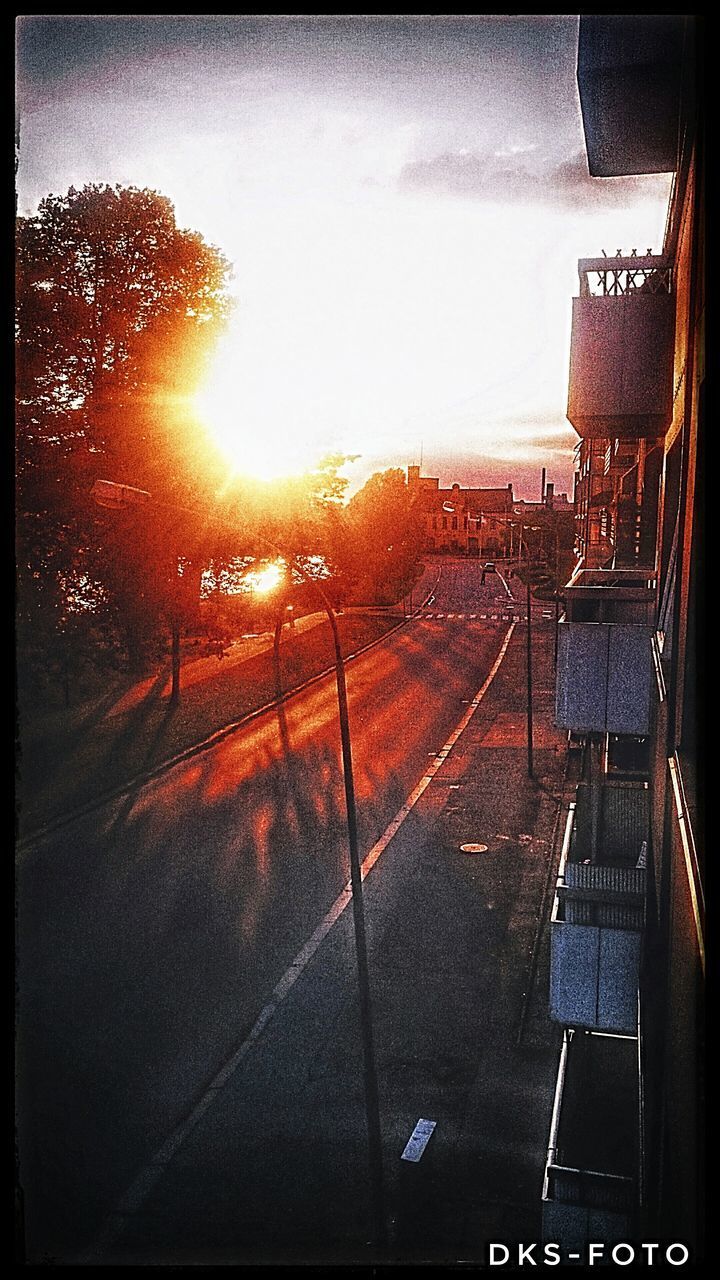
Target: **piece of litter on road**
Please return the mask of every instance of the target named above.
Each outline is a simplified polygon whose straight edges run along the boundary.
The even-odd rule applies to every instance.
[[[417,1123],[400,1158],[412,1162],[418,1162],[421,1158],[436,1126],[436,1121],[420,1118]]]
[[[478,843],[464,843],[460,845],[460,851],[472,854],[483,853],[488,851],[488,847],[486,844]]]

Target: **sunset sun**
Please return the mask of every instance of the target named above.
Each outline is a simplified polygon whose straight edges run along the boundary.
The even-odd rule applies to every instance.
[[[205,383],[195,395],[195,405],[203,426],[215,447],[220,451],[232,473],[263,481],[271,481],[299,475],[313,468],[328,450],[319,429],[309,422],[288,386],[283,386],[279,394],[277,382],[262,387],[256,377],[244,375],[238,351],[231,339],[220,345],[217,356]],[[277,380],[283,376],[278,368]]]
[[[201,420],[213,443],[224,457],[232,473],[251,477],[256,480],[269,481],[283,478],[303,471],[312,460],[300,445],[294,449],[290,447],[290,438],[280,429],[259,428],[245,417],[231,388],[216,384],[198,394],[196,401]]]

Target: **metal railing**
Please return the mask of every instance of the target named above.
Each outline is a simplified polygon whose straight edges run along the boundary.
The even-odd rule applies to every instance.
[[[639,256],[634,249],[627,257],[619,253],[612,259],[606,255],[593,259],[579,259],[578,270],[580,281],[580,296],[626,296],[640,292],[654,294],[670,294],[672,290],[672,265],[663,255],[651,255]]]

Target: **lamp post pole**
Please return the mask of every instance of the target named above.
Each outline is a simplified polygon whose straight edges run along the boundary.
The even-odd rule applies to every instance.
[[[558,645],[559,629],[559,557],[559,530],[556,523],[555,536],[555,624],[554,647],[554,668],[557,668]]]
[[[365,1104],[367,1125],[373,1224],[376,1248],[384,1250],[387,1244],[384,1202],[384,1185],[379,1097],[372,1025],[372,1016],[362,884],[362,875],[358,841],[357,819],[345,671],[337,620],[331,604],[317,580],[310,577],[296,560],[296,568],[303,578],[318,593],[331,626],[335,653],[335,666],[346,804],[353,915],[360,1008],[363,1054]],[[263,537],[264,542],[278,554],[283,554]]]
[[[530,550],[528,542],[524,537],[524,528],[521,524],[520,535],[520,545],[525,542],[527,565],[526,592],[527,621],[526,638],[527,699],[527,767],[528,777],[533,778],[533,724],[532,701],[532,636],[531,613]]]
[[[369,1171],[375,1249],[384,1250],[387,1244],[379,1096],[374,1049],[366,936],[350,731],[344,662],[336,617],[329,599],[317,580],[311,577],[295,558],[295,567],[305,581],[318,595],[329,620],[333,636],[344,785],[346,803],[351,889],[358,981],[363,1057],[365,1105],[368,1139]],[[152,503],[152,496],[143,490],[109,481],[95,481],[92,492],[97,504],[117,510],[131,506]],[[279,556],[283,556],[282,550],[267,538],[259,536],[258,540]]]

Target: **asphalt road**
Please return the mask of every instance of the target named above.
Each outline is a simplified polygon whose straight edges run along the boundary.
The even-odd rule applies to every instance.
[[[61,1258],[82,1246],[135,1173],[202,1094],[209,1080],[244,1038],[274,986],[348,879],[344,805],[334,684],[329,678],[140,790],[76,822],[23,853],[18,872],[17,938],[19,1011],[17,1050],[20,1174],[30,1255],[37,1260]],[[425,613],[349,665],[348,683],[361,849],[365,854],[407,797],[488,673],[508,627],[501,619],[509,598],[498,574],[481,583],[477,561],[446,561]]]

